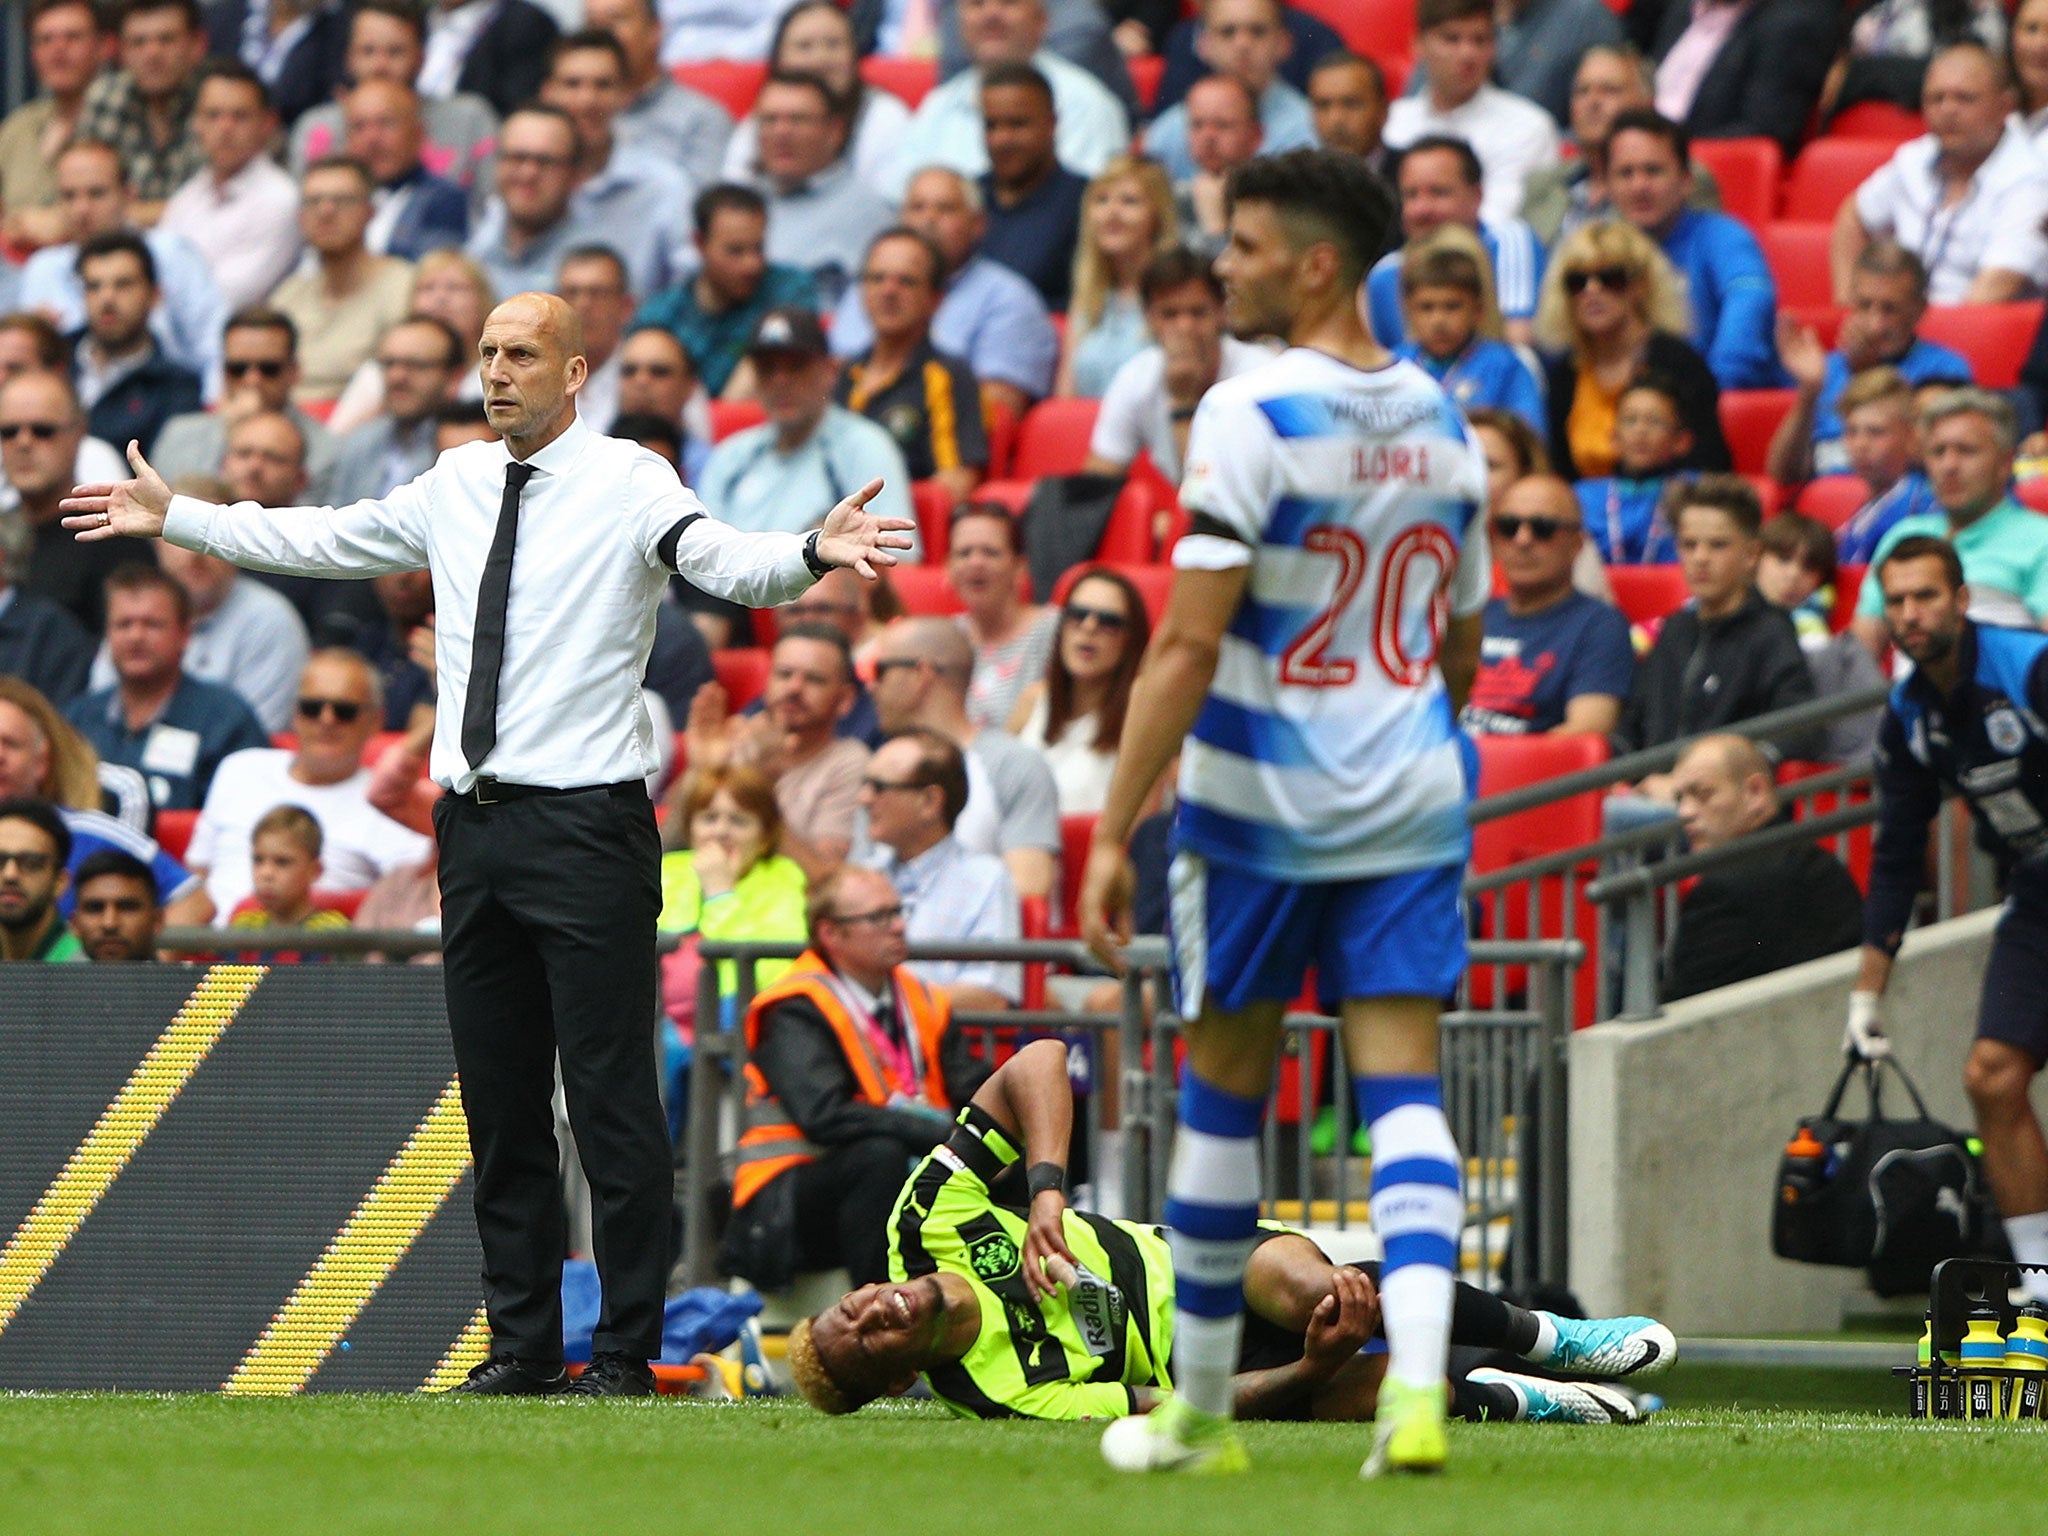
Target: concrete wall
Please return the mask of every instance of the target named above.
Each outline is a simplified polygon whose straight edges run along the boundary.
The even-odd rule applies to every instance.
[[[1769,1247],[1770,1205],[1778,1160],[1799,1116],[1818,1112],[1841,1064],[1840,1037],[1858,957],[1850,952],[1686,1000],[1650,1024],[1605,1024],[1577,1032],[1570,1047],[1571,1284],[1592,1314],[1652,1314],[1683,1334],[1831,1329],[1839,1324],[1843,1299],[1862,1290],[1862,1271],[1795,1264],[1774,1258]],[[1909,937],[1888,991],[1885,1018],[1899,1058],[1919,1086],[1933,1115],[1961,1127],[1972,1122],[1960,1081],[1996,910],[1925,929]],[[1885,1099],[1888,1112],[1910,1112],[1910,1101],[1896,1091]]]

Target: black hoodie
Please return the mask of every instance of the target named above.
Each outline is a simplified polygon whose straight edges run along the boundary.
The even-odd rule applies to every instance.
[[[1637,670],[1634,687],[1613,737],[1616,753],[1625,753],[1724,728],[1759,715],[1813,700],[1816,690],[1790,617],[1752,589],[1741,607],[1723,620],[1702,620],[1695,608],[1685,607],[1667,618],[1648,657]],[[1823,729],[1780,739],[1775,748],[1785,759],[1817,758],[1824,749]]]

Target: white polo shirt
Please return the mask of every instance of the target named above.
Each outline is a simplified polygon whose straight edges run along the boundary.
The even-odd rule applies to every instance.
[[[1499,224],[1516,219],[1523,208],[1527,179],[1535,169],[1555,164],[1560,159],[1560,140],[1556,123],[1545,110],[1526,99],[1487,83],[1464,103],[1444,113],[1434,109],[1427,91],[1398,99],[1391,105],[1382,138],[1389,149],[1402,150],[1424,136],[1442,135],[1465,139],[1478,157],[1483,173],[1482,218]]]
[[[2019,272],[2036,291],[2048,283],[2048,242],[2039,225],[2048,209],[2048,167],[2015,117],[2009,120],[1997,147],[1976,173],[1961,200],[1942,208],[1943,183],[1937,168],[1939,142],[1929,133],[1905,144],[1855,191],[1855,204],[1860,222],[1873,238],[1888,236],[1918,256],[1929,273],[1929,301],[1940,306],[1963,302],[1974,279],[1985,269]]]
[[[1090,455],[1127,466],[1141,449],[1148,451],[1156,468],[1177,487],[1183,470],[1173,431],[1172,409],[1165,383],[1165,353],[1156,343],[1137,354],[1119,368],[1104,395],[1090,441]],[[1240,341],[1227,335],[1222,338],[1218,380],[1229,379],[1277,356],[1277,349],[1269,343]]]

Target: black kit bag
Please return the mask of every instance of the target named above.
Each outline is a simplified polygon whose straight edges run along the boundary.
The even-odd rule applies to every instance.
[[[1872,1287],[1887,1296],[1925,1289],[1932,1266],[1944,1258],[1986,1251],[2003,1240],[1976,1157],[1958,1131],[1930,1116],[1911,1078],[1889,1056],[1873,1063],[1852,1057],[1845,1065],[1820,1115],[1804,1118],[1780,1165],[1773,1208],[1772,1247],[1777,1256],[1801,1262],[1869,1269]],[[1880,1095],[1885,1071],[1895,1072],[1912,1101],[1916,1118],[1887,1118]],[[1868,1101],[1867,1119],[1845,1119],[1838,1114],[1849,1081],[1861,1073]]]
[[[1076,474],[1044,477],[1035,486],[1023,512],[1024,541],[1035,602],[1048,602],[1060,577],[1072,567],[1092,561],[1100,545],[1126,478],[1122,475]]]

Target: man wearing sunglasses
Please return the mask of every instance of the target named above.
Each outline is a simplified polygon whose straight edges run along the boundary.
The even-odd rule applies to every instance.
[[[259,304],[236,311],[227,321],[221,343],[223,391],[217,409],[183,413],[167,420],[152,449],[151,460],[168,483],[188,474],[221,474],[230,426],[257,412],[282,412],[289,416],[304,440],[313,497],[323,498],[337,456],[337,441],[322,422],[297,407],[290,396],[301,378],[297,358],[297,327],[286,314]]]
[[[432,849],[427,840],[373,808],[367,794],[371,774],[364,760],[365,748],[384,723],[382,688],[376,673],[351,650],[314,651],[301,677],[292,724],[297,743],[291,749],[264,747],[230,753],[215,771],[188,849],[187,865],[205,881],[217,918],[222,922],[253,889],[251,842],[256,822],[283,803],[301,806],[314,816],[322,828],[322,890],[362,890],[385,873],[418,865]]]
[[[26,798],[0,799],[0,962],[78,962],[87,957],[59,911],[58,901],[68,885],[67,867],[73,840],[59,815],[47,802]]]
[[[1488,524],[1493,562],[1505,579],[1506,595],[1490,599],[1483,613],[1480,668],[1460,724],[1473,734],[1607,734],[1614,729],[1633,681],[1634,659],[1628,623],[1615,607],[1573,589],[1573,565],[1586,540],[1577,499],[1567,482],[1546,475],[1527,477],[1510,486]]]
[[[757,996],[746,1015],[748,1110],[733,1181],[733,1210],[720,1253],[720,1267],[765,1289],[783,1289],[795,1272],[845,1267],[856,1287],[888,1280],[889,1217],[909,1163],[946,1141],[953,1113],[970,1099],[986,1075],[952,1021],[947,994],[927,986],[908,968],[905,908],[894,884],[880,871],[848,866],[813,886],[806,904],[811,947],[780,980]]]

